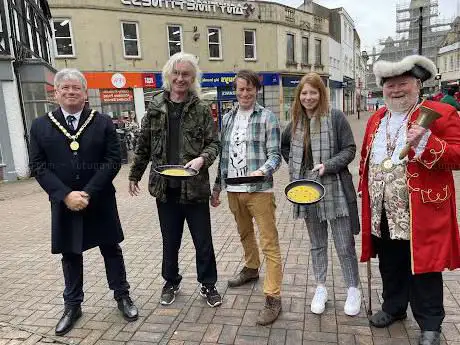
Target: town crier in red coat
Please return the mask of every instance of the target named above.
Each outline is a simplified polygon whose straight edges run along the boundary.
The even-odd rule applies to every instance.
[[[377,84],[382,86],[385,105],[369,118],[361,151],[359,192],[362,197],[362,262],[378,255],[379,268],[383,284],[383,308],[370,318],[370,324],[376,327],[386,327],[398,320],[406,318],[406,311],[409,303],[421,331],[419,345],[440,344],[441,325],[444,318],[442,270],[447,269],[452,270],[460,267],[460,245],[456,209],[454,184],[452,170],[460,168],[460,118],[455,109],[449,105],[430,101],[419,102],[420,89],[423,82],[435,76],[437,69],[432,61],[420,55],[412,55],[398,62],[377,61],[373,66]],[[420,113],[421,106],[429,108],[442,115],[426,129],[414,123]],[[408,155],[401,160],[399,156],[406,143],[411,145]]]

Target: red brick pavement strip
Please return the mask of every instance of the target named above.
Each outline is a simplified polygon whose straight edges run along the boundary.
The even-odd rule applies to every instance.
[[[116,180],[118,205],[126,239],[122,244],[132,296],[140,309],[140,320],[128,324],[120,316],[107,285],[102,258],[96,248],[85,253],[85,301],[83,305],[84,315],[67,337],[54,338],[54,327],[62,312],[62,296],[63,280],[59,256],[50,255],[50,223],[48,198],[32,180],[0,185],[0,344],[45,344],[59,339],[62,343],[112,345],[119,344],[301,344],[415,344],[419,333],[417,325],[411,316],[405,321],[383,330],[370,328],[366,317],[367,295],[366,264],[359,265],[364,296],[361,314],[353,319],[344,315],[343,307],[346,294],[339,264],[331,241],[328,250],[332,257],[327,283],[331,299],[324,314],[319,316],[310,313],[309,306],[315,287],[309,252],[309,239],[303,222],[292,220],[291,207],[282,194],[288,179],[287,168],[284,164],[276,176],[277,218],[284,266],[283,292],[283,314],[273,325],[268,327],[255,327],[255,319],[263,303],[262,290],[263,279],[254,284],[234,289],[227,289],[226,280],[240,269],[242,264],[242,250],[233,219],[224,196],[223,204],[217,209],[211,209],[214,241],[219,275],[218,289],[224,296],[224,303],[220,308],[210,309],[198,294],[194,248],[189,233],[185,231],[180,256],[180,268],[184,278],[181,292],[172,306],[164,307],[158,303],[163,283],[161,275],[161,238],[154,199],[148,195],[146,187],[147,179],[142,180],[142,195],[134,199],[127,194],[127,165],[123,168]],[[446,318],[443,327],[444,344],[460,345],[460,272],[444,273]],[[379,308],[381,289],[377,261],[373,260],[373,281],[372,298],[374,311]],[[357,143],[361,142],[367,113],[358,121],[354,115],[349,117]],[[357,158],[351,167],[352,174],[357,175]],[[360,240],[357,236],[357,249],[360,253]],[[457,186],[460,179],[458,173],[456,178]]]

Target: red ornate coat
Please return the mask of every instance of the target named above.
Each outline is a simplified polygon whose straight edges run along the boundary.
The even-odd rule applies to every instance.
[[[431,134],[428,139],[425,149],[419,157],[415,158],[413,148],[409,152],[406,172],[409,195],[411,264],[413,274],[432,272],[440,272],[446,269],[452,270],[460,267],[460,246],[459,231],[456,212],[455,191],[452,170],[460,169],[460,117],[452,106],[438,102],[426,101],[422,104],[443,115],[430,126]],[[387,109],[383,107],[370,117],[367,126],[362,147],[359,172],[360,176],[358,191],[362,193],[362,250],[361,261],[367,261],[375,255],[371,239],[371,214],[368,178],[369,158],[374,138]],[[417,109],[411,116],[410,123],[415,122],[421,110]]]

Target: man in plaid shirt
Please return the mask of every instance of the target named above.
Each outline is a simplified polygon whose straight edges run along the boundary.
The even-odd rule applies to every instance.
[[[238,105],[223,117],[221,137],[222,148],[221,148],[218,174],[211,198],[211,205],[217,207],[220,203],[219,197],[222,189],[227,188],[229,206],[235,218],[245,257],[245,265],[239,274],[228,281],[228,287],[237,287],[259,278],[258,272],[260,265],[259,251],[253,225],[253,218],[259,229],[262,251],[266,260],[266,273],[264,284],[265,304],[257,320],[257,324],[264,325],[270,324],[276,320],[281,310],[280,290],[282,279],[281,255],[275,217],[276,208],[273,190],[273,174],[279,167],[281,163],[280,142],[280,130],[278,118],[269,110],[259,105],[256,101],[257,93],[261,86],[258,76],[254,71],[242,70],[237,74],[234,82]],[[234,178],[244,176],[264,176],[263,182],[225,186],[225,178]]]

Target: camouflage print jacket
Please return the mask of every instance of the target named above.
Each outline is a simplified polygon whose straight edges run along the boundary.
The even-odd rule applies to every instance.
[[[180,164],[184,165],[191,160],[200,156],[204,158],[205,162],[198,175],[194,177],[181,182],[181,190],[180,203],[208,202],[210,194],[210,189],[208,168],[212,165],[219,152],[219,141],[209,107],[196,96],[192,94],[184,107],[181,121],[179,137],[180,156]],[[152,162],[149,179],[149,193],[161,201],[166,201],[166,190],[167,184],[166,180],[154,171],[154,167],[167,164],[168,107],[167,92],[161,92],[155,96],[150,103],[146,114],[142,120],[141,131],[135,153],[134,161],[129,174],[129,181],[140,181],[149,161]]]

